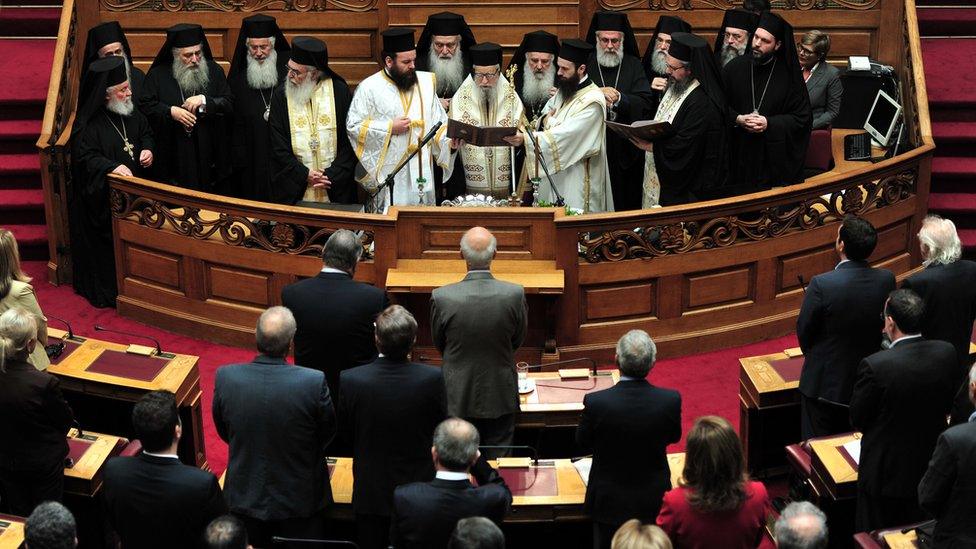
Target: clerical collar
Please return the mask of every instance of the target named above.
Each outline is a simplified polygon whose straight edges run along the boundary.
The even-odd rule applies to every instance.
[[[437,471],[435,476],[438,479],[450,481],[468,480],[470,475],[466,472],[440,471]]]

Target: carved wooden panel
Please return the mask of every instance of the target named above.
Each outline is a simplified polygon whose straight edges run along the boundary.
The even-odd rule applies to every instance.
[[[263,309],[273,304],[270,295],[271,273],[267,273],[247,270],[234,266],[217,265],[207,263],[206,268],[206,286],[208,293],[208,297],[238,303],[257,306]]]
[[[777,293],[784,292],[800,288],[800,282],[798,277],[802,276],[804,286],[808,284],[811,278],[815,275],[830,271],[839,260],[832,245],[818,249],[809,250],[783,258],[779,261]]]
[[[706,273],[693,273],[685,276],[684,305],[685,311],[738,302],[745,302],[751,300],[755,294],[756,277],[753,265],[739,267]]]
[[[133,245],[129,245],[125,248],[127,269],[126,276],[134,279],[148,282],[183,293],[184,287],[182,276],[182,257],[157,250],[152,250]]]
[[[609,319],[616,320],[639,317],[649,318],[656,315],[655,288],[657,282],[652,280],[619,286],[593,287],[583,288],[583,293],[581,317],[587,322]]]

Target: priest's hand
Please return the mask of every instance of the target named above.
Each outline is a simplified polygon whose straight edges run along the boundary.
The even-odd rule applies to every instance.
[[[506,142],[515,147],[521,147],[524,143],[524,136],[521,132],[517,132],[513,135],[507,136],[503,138]]]
[[[181,124],[188,130],[192,129],[196,122],[196,116],[182,107],[173,106],[171,109],[171,118]]]
[[[451,102],[451,98],[442,98],[440,99],[439,100],[444,110],[447,111],[450,109]]]
[[[145,168],[147,168],[151,166],[153,162],[153,153],[149,150],[145,149],[141,151],[139,159],[140,165]]]
[[[612,87],[603,87],[599,89],[603,92],[608,107],[610,107],[617,103],[620,99],[621,94],[617,90]]]
[[[119,164],[112,172],[113,173],[119,175],[132,177],[134,175],[129,168],[123,164]]]
[[[665,89],[667,83],[667,79],[662,77],[655,77],[651,82],[651,87],[653,90],[662,91]]]
[[[320,188],[329,189],[331,186],[331,182],[327,176],[326,177],[322,171],[314,170],[310,170],[307,179],[307,184],[315,188]]]
[[[766,131],[768,124],[767,118],[763,116],[757,114],[752,116],[751,120],[747,126],[747,130],[756,133],[761,133]]]
[[[549,96],[550,98],[554,96],[557,93],[558,89],[557,87],[550,87],[549,90]]]
[[[452,150],[456,150],[460,148],[464,145],[466,144],[464,140],[459,138],[452,138],[450,144],[450,146]]]
[[[647,152],[652,152],[653,148],[653,142],[643,140],[635,137],[631,137],[630,140],[632,144],[638,148],[643,150]]]
[[[392,123],[392,133],[395,135],[401,135],[407,132],[410,126],[411,122],[410,118],[403,116],[394,119]]]
[[[192,113],[196,113],[201,105],[205,105],[205,96],[201,94],[187,98],[182,106],[182,108]]]

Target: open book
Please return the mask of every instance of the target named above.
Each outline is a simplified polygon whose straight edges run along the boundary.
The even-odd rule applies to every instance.
[[[447,136],[451,138],[455,138],[463,140],[466,144],[481,147],[493,147],[497,146],[506,147],[512,146],[502,138],[515,135],[517,128],[513,127],[480,127],[458,121],[454,119],[449,119],[447,131]]]
[[[623,124],[607,120],[606,123],[607,128],[628,139],[635,137],[645,141],[651,141],[661,137],[672,130],[672,125],[666,121],[647,120],[634,122],[633,124]]]

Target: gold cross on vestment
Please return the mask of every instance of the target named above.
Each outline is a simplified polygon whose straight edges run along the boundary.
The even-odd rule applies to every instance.
[[[124,139],[124,146],[121,148],[126,152],[127,152],[130,157],[130,159],[134,160],[134,148],[133,144],[126,139]]]

